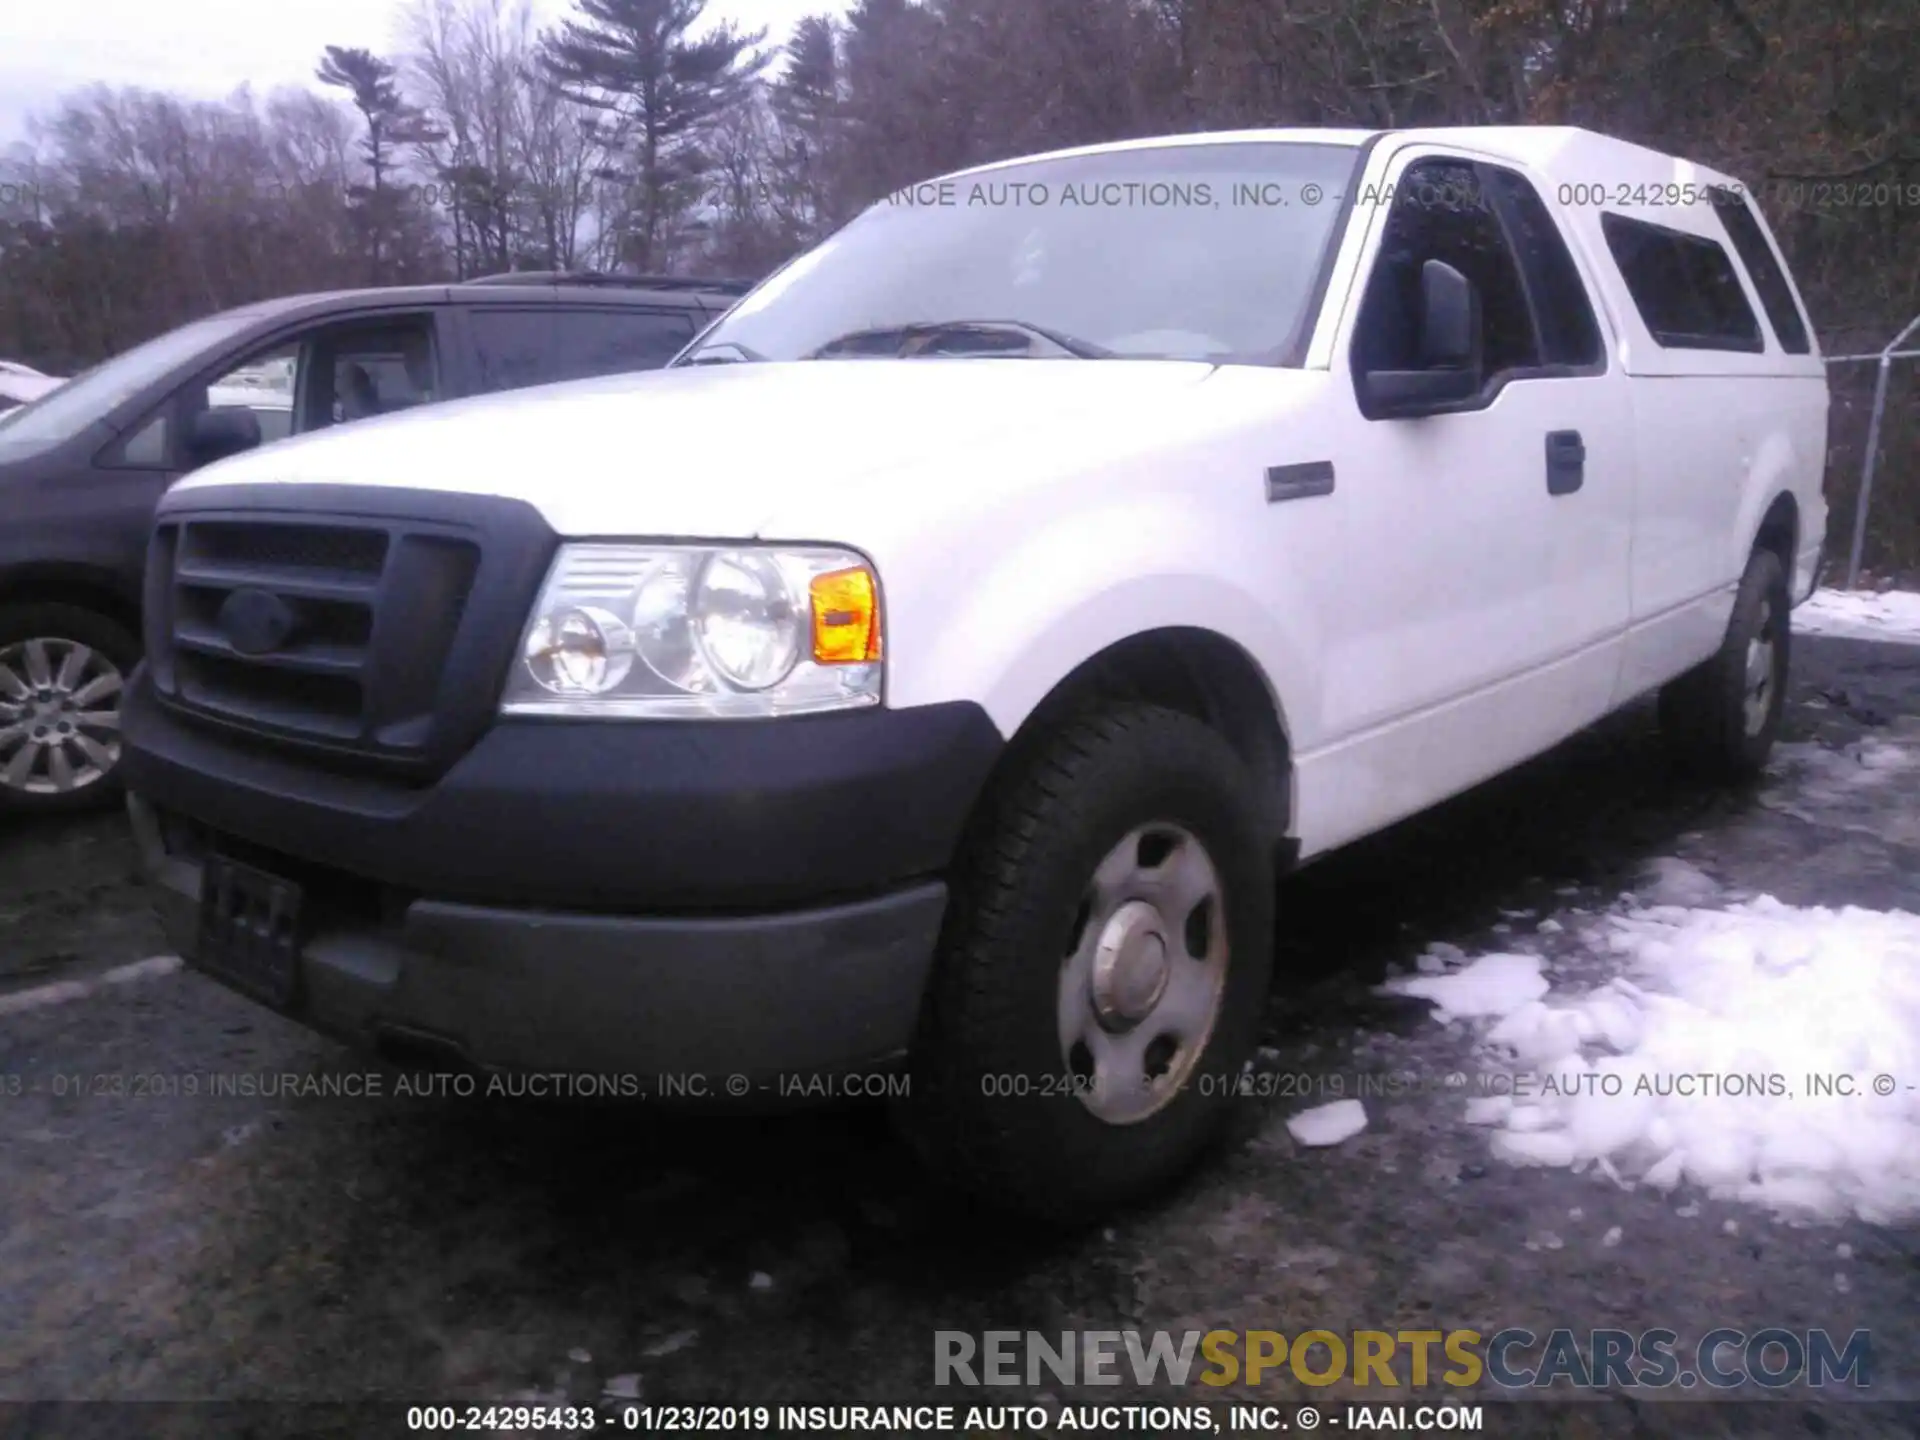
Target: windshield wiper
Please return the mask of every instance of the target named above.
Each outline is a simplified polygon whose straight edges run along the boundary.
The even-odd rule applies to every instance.
[[[801,358],[814,359],[854,356],[872,358],[898,358],[948,355],[1029,356],[1036,337],[1073,358],[1112,359],[1114,352],[1084,340],[1028,322],[1013,320],[951,320],[866,328],[849,332],[830,340]]]
[[[766,362],[767,357],[735,341],[725,340],[715,342],[696,351],[690,356],[679,362],[679,367],[705,365]]]

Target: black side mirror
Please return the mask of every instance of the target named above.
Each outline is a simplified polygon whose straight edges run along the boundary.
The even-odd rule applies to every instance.
[[[1454,267],[1430,258],[1422,266],[1418,350],[1421,369],[1402,371],[1368,371],[1363,377],[1363,397],[1367,413],[1374,418],[1407,417],[1431,413],[1472,398],[1481,389],[1484,369],[1478,299],[1471,282]]]
[[[258,418],[249,407],[228,406],[200,411],[193,418],[186,441],[187,460],[196,468],[257,447],[262,443],[262,433]]]
[[[1479,368],[1478,298],[1470,281],[1456,269],[1438,260],[1428,259],[1422,268],[1422,323],[1420,341],[1421,356],[1427,368]]]

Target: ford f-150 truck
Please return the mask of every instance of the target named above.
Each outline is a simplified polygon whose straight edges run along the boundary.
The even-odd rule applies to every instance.
[[[1282,130],[1130,141],[987,166],[892,195],[761,284],[663,371],[452,404],[286,443],[196,472],[160,505],[146,576],[146,659],[124,711],[132,815],[183,952],[209,973],[322,1029],[399,1052],[428,1045],[486,1067],[680,1078],[680,1089],[752,1098],[785,1079],[899,1071],[903,1128],[934,1168],[995,1202],[1049,1218],[1086,1217],[1168,1182],[1213,1140],[1258,1036],[1273,979],[1276,868],[1304,863],[1499,773],[1653,691],[1676,756],[1697,773],[1740,782],[1758,774],[1779,724],[1793,605],[1811,592],[1821,549],[1828,390],[1807,314],[1761,213],[1731,176],[1572,128],[1365,132]]]

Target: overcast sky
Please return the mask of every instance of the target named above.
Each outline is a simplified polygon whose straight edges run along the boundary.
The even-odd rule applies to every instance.
[[[97,82],[161,89],[218,99],[250,82],[261,95],[284,83],[309,83],[324,45],[339,44],[392,53],[407,0],[0,0],[0,148],[23,137],[27,114],[44,113],[59,94]],[[847,0],[711,0],[708,15],[750,28],[768,27],[770,43],[783,41],[796,21],[809,13],[845,11]],[[567,0],[535,0],[537,15],[548,19],[566,12]]]

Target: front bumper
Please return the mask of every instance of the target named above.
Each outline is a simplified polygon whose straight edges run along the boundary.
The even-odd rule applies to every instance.
[[[138,671],[123,703],[123,765],[137,837],[175,947],[194,960],[203,857],[217,853],[301,885],[306,922],[291,1013],[314,1027],[374,1046],[413,1044],[457,1052],[479,1067],[649,1076],[778,1077],[857,1071],[897,1058],[910,1043],[946,904],[945,872],[1003,742],[978,706],[949,705],[748,722],[499,722],[431,786],[323,770],[298,757],[201,728],[164,709]]]
[[[500,720],[430,786],[323,769],[298,754],[194,725],[159,704],[144,667],[136,671],[123,702],[123,775],[129,790],[224,837],[440,901],[619,913],[750,913],[871,895],[943,873],[1004,742],[983,709],[968,703],[731,721]]]
[[[711,1095],[737,1100],[814,1085],[822,1077],[885,1068],[902,1056],[911,1037],[946,903],[946,886],[931,880],[861,901],[750,916],[663,918],[498,908],[416,899],[375,916],[364,907],[325,907],[301,948],[292,1017],[345,1040],[387,1053],[453,1055],[480,1069],[551,1072],[621,1081],[621,1093]],[[137,794],[128,800],[136,839],[169,940],[190,963],[196,957],[202,860],[177,841],[181,828]]]

